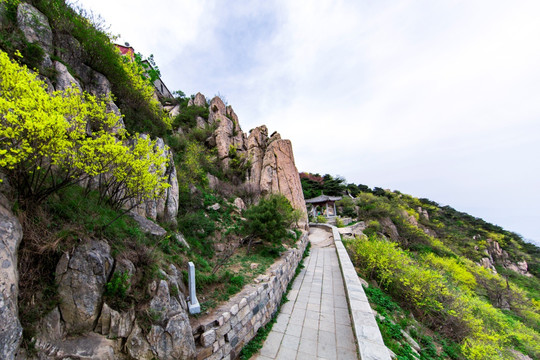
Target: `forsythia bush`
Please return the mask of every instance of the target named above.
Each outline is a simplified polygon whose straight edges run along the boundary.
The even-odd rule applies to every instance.
[[[162,109],[158,100],[154,96],[154,89],[152,84],[146,75],[145,70],[140,64],[139,62],[131,60],[131,58],[127,56],[121,56],[121,65],[127,76],[132,87],[142,98],[141,100],[145,102],[149,110],[164,123],[167,128],[171,129],[172,120],[166,114]]]
[[[408,307],[423,315],[432,322],[433,326],[461,343],[461,350],[468,359],[483,360],[514,358],[508,351],[514,347],[536,359],[540,356],[540,334],[520,321],[506,314],[479,296],[474,291],[479,280],[485,281],[488,271],[463,258],[448,258],[430,254],[422,256],[417,260],[408,252],[399,248],[397,244],[373,236],[369,238],[358,238],[347,244],[352,254],[353,261],[360,269],[364,276],[377,280],[382,287],[399,296]],[[489,279],[497,282],[502,281],[497,274],[491,274]],[[526,295],[514,289],[515,293],[525,301]]]
[[[133,146],[128,144],[126,130],[116,128],[120,119],[115,114],[106,112],[106,99],[99,99],[86,93],[82,93],[75,87],[50,94],[46,91],[46,85],[24,67],[9,59],[6,53],[0,51],[0,168],[18,191],[19,197],[31,203],[38,203],[59,189],[98,175],[98,188],[114,205],[122,206],[129,200],[157,197],[167,185],[161,171],[166,160],[155,146],[155,142],[145,139],[138,139]],[[90,134],[86,133],[88,121],[99,125]]]

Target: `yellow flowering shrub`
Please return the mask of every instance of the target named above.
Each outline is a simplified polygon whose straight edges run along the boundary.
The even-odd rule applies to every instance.
[[[516,318],[509,316],[480,296],[475,291],[478,287],[477,282],[489,280],[504,284],[503,279],[498,275],[476,265],[472,261],[461,258],[443,258],[433,254],[424,255],[416,259],[410,253],[399,248],[397,244],[373,236],[369,238],[359,238],[347,243],[354,263],[358,266],[363,275],[371,279],[376,279],[382,287],[394,294],[398,294],[401,301],[417,313],[425,315],[434,328],[459,342],[463,353],[467,359],[483,360],[514,358],[509,352],[514,347],[536,359],[540,356],[540,334]],[[526,303],[526,294],[518,289],[513,289],[514,295]],[[531,314],[524,313],[529,319],[535,319],[534,302],[531,302]]]
[[[26,68],[11,60],[5,52],[0,52],[0,167],[17,190],[20,198],[38,203],[55,191],[90,177],[104,174],[108,175],[110,185],[106,192],[110,199],[115,203],[124,203],[127,197],[139,199],[158,196],[166,185],[160,170],[166,160],[155,147],[155,143],[148,140],[139,140],[131,147],[127,142],[127,132],[118,128],[115,136],[109,131],[117,126],[120,118],[113,113],[107,113],[106,108],[107,98],[98,99],[73,87],[63,91],[56,91],[51,94],[47,93],[45,84]],[[98,125],[89,136],[86,128],[88,121]],[[111,190],[120,191],[121,198],[114,198],[119,195]]]
[[[475,289],[477,284],[475,276],[467,270],[467,267],[463,264],[469,260],[463,258],[455,259],[457,258],[439,257],[432,253],[430,253],[423,257],[424,261],[436,269],[448,274],[449,277],[457,284],[471,291]]]
[[[152,113],[164,123],[168,130],[172,128],[172,120],[163,110],[158,100],[154,95],[155,91],[153,86],[146,75],[145,70],[138,62],[131,60],[131,58],[127,56],[121,56],[121,65],[127,76],[129,82],[132,87],[141,98],[141,101],[145,103],[148,110]],[[119,50],[116,51],[120,54]]]

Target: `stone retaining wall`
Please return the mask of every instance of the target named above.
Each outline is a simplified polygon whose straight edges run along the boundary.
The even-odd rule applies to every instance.
[[[353,264],[341,240],[340,234],[335,226],[323,224],[310,224],[310,226],[316,226],[324,228],[332,232],[343,277],[353,330],[356,338],[360,359],[365,360],[375,359],[386,360],[392,360],[389,351],[385,345],[376,320],[362,286]]]
[[[308,234],[304,233],[297,243],[297,247],[284,253],[279,261],[272,265],[266,274],[261,275],[254,280],[256,284],[248,285],[238,294],[211,314],[201,319],[194,319],[191,323],[196,344],[197,354],[197,359],[236,359],[244,345],[248,343],[255,335],[260,327],[268,323],[276,312],[282,297],[298,266],[308,242]]]

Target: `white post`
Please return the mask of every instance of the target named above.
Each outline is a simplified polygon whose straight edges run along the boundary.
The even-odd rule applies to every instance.
[[[200,312],[200,305],[196,297],[196,293],[195,272],[195,268],[193,262],[188,262],[188,273],[189,289],[189,293],[188,306],[190,314],[195,314]]]

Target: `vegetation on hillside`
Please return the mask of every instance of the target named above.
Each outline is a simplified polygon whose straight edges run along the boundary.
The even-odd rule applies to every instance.
[[[372,190],[362,185],[347,184],[341,180],[342,201],[338,202],[338,212],[366,224],[362,236],[345,242],[360,275],[372,284],[367,292],[371,302],[380,315],[378,321],[387,345],[402,359],[438,359],[455,358],[482,359],[510,359],[516,357],[516,350],[533,358],[540,358],[540,283],[538,271],[540,249],[523,241],[521,236],[447,206],[440,206],[435,202],[377,188]],[[428,352],[420,351],[420,355],[412,353],[400,330],[406,330],[420,345],[434,342]],[[528,274],[518,273],[516,264],[523,261],[528,263]],[[497,271],[481,266],[491,256]],[[495,241],[505,253],[491,254]],[[324,188],[324,182],[317,185],[306,181],[308,192],[316,186]],[[329,175],[320,178],[332,179]],[[420,321],[423,325],[417,324],[414,319]]]
[[[106,76],[113,88],[110,96],[96,97],[75,87],[62,91],[48,91],[44,77],[55,85],[55,71],[44,65],[45,52],[38,43],[29,43],[16,25],[18,0],[4,0],[8,23],[3,22],[0,37],[0,174],[5,181],[1,189],[13,204],[12,210],[22,222],[24,234],[19,250],[19,302],[20,318],[24,328],[24,347],[32,354],[36,323],[60,302],[54,271],[61,255],[89,238],[107,240],[116,260],[130,260],[135,266],[135,274],[116,272],[106,284],[105,300],[110,307],[121,311],[133,308],[144,331],[156,320],[147,311],[150,295],[147,290],[148,284],[163,277],[161,270],[172,264],[184,270],[189,260],[197,265],[197,286],[204,311],[241,290],[243,286],[267,269],[287,246],[293,246],[300,234],[286,230],[293,225],[297,215],[284,197],[262,198],[258,192],[242,183],[250,163],[242,153],[233,149],[229,168],[222,165],[210,140],[218,124],[199,126],[197,117],[208,119],[208,105],[187,107],[189,99],[179,90],[177,99],[161,99],[165,104],[180,104],[180,114],[171,120],[155,96],[152,80],[159,73],[149,73],[138,56],[132,61],[118,52],[103,24],[82,9],[75,9],[62,0],[35,0],[30,2],[47,16],[53,30],[55,47],[52,60],[62,62],[84,89],[92,85],[79,73],[92,69]],[[161,136],[172,151],[179,184],[179,211],[176,220],[162,225],[167,231],[166,236],[153,236],[144,233],[133,219],[121,215],[145,200],[159,198],[168,185],[162,171],[169,161],[156,146],[155,136]],[[112,100],[119,105],[126,128],[120,126],[120,118],[107,108]],[[245,201],[247,208],[242,210],[232,203],[239,196]],[[261,231],[261,221],[272,221],[271,229]],[[210,176],[220,184],[213,191],[209,185]],[[75,59],[65,60],[68,51],[73,51]],[[188,244],[186,248],[179,239],[183,236]],[[171,294],[181,290],[171,287]]]

